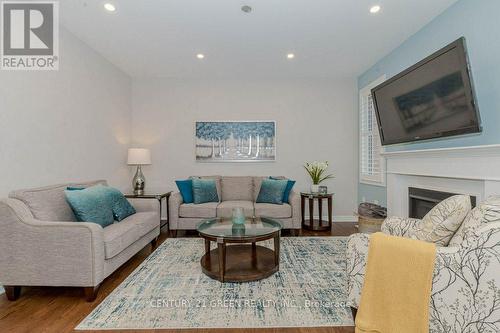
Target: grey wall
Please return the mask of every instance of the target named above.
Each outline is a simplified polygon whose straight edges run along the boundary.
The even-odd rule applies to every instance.
[[[106,178],[115,186],[123,188],[128,181],[128,170],[125,164],[126,150],[129,144],[131,111],[130,107],[131,85],[130,78],[62,27],[60,33],[60,71],[0,71],[0,176],[0,196],[4,197],[12,190],[27,187],[39,186],[67,181]]]
[[[352,215],[357,203],[358,146],[356,99],[356,83],[354,79],[322,80],[306,79],[294,80],[212,80],[208,81],[161,79],[134,80],[132,97],[133,121],[133,144],[152,149],[153,165],[144,169],[149,187],[175,189],[174,180],[196,175],[220,174],[225,175],[285,175],[298,181],[297,186],[299,190],[309,189],[310,182],[302,166],[305,161],[328,160],[336,178],[326,183],[336,194],[333,213],[340,218]],[[194,125],[196,120],[275,120],[277,124],[277,161],[260,163],[196,163],[194,156]]]

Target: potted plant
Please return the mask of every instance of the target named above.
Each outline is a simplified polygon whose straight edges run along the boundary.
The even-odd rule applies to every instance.
[[[308,162],[305,163],[304,167],[310,176],[312,181],[311,190],[312,193],[317,193],[319,189],[319,184],[324,181],[328,179],[334,178],[333,174],[324,175],[328,167],[328,161],[322,162],[315,161],[310,163]]]

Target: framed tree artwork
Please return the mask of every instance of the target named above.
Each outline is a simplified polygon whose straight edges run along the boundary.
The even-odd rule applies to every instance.
[[[200,162],[256,162],[275,161],[276,157],[276,123],[273,121],[197,121],[195,128],[195,139],[196,145],[195,150],[196,160]]]

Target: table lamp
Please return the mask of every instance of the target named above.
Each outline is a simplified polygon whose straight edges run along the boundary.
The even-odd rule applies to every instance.
[[[137,170],[132,182],[133,187],[135,195],[140,195],[144,194],[145,184],[145,178],[141,168],[142,165],[151,165],[151,154],[149,149],[137,148],[129,148],[128,151],[128,156],[127,165],[137,165]]]

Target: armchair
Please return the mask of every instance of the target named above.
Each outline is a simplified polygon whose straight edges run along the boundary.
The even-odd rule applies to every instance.
[[[500,196],[489,198],[471,211],[467,215],[456,232],[448,243],[437,248],[431,296],[429,307],[429,331],[436,333],[447,332],[451,333],[468,332],[500,332]],[[369,245],[369,235],[363,234],[355,234],[349,237],[347,248],[348,304],[354,309],[358,308],[362,289],[366,265],[366,261]],[[382,226],[382,232],[393,235],[413,238],[422,230],[423,220],[407,218],[388,218]]]

